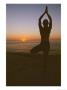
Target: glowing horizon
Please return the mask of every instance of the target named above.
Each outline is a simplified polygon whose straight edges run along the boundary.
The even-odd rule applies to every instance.
[[[42,38],[38,36],[37,38],[37,36],[33,36],[21,35],[10,35],[12,36],[8,36],[7,39],[8,40],[15,40],[24,41],[28,41],[39,40]],[[51,34],[49,39],[52,40],[58,40],[56,39],[60,40],[60,36],[59,33],[55,32],[56,33]]]

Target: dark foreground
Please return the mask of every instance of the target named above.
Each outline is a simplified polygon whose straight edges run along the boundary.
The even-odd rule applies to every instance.
[[[33,55],[25,53],[7,53],[6,60],[6,85],[9,86],[60,86],[61,84],[61,56],[59,55],[50,55],[49,54],[48,59],[44,59],[42,57],[44,56],[37,54],[38,55]]]

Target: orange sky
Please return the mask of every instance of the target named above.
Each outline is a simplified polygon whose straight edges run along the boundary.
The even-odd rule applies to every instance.
[[[38,21],[39,17],[41,16],[45,9],[46,5],[44,4],[31,4],[33,5],[28,4],[22,5],[24,4],[16,4],[18,5],[14,4],[8,4],[6,7],[6,22],[7,20],[6,24],[6,28],[7,30],[6,34],[7,40],[14,40],[27,41],[40,40],[40,34],[39,30]],[[48,11],[52,18],[52,29],[50,35],[50,39],[59,39],[61,38],[60,34],[61,36],[61,5],[59,4],[49,4],[48,7]],[[47,18],[45,16],[44,15],[43,19]],[[43,20],[42,21],[43,23]]]

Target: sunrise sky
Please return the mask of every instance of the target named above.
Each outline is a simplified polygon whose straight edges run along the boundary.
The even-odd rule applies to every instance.
[[[6,25],[7,33],[6,31],[7,37],[7,39],[12,40],[22,40],[20,41],[33,40],[40,39],[40,36],[38,24],[38,20],[40,16],[45,10],[46,5],[42,4],[30,4],[32,5],[28,4],[7,4],[6,7]],[[52,24],[52,29],[50,37],[52,39],[60,39],[61,31],[61,5],[59,4],[51,4],[46,6],[48,6],[48,11],[49,13],[52,17],[52,22],[53,26]]]

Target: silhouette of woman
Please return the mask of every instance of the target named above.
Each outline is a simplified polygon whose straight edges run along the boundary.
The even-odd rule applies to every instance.
[[[52,19],[50,15],[48,13],[48,7],[46,6],[45,12],[40,16],[38,26],[39,24],[39,28],[41,37],[41,43],[33,48],[32,47],[31,53],[34,53],[32,54],[39,52],[39,51],[43,51],[44,55],[48,55],[48,54],[50,47],[49,41],[49,37],[52,27]],[[46,13],[47,17],[48,15],[49,23],[47,19],[44,19],[43,21],[43,25],[42,27],[41,20]]]

